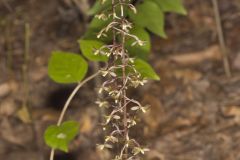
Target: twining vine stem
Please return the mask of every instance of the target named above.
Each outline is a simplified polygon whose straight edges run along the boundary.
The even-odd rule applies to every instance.
[[[57,124],[57,126],[60,126],[62,122],[66,112],[73,98],[82,86],[86,83],[94,78],[99,75],[100,71],[99,71],[94,74],[90,76],[81,82],[79,82],[79,83],[72,92],[65,103],[63,110],[62,110],[59,118]],[[54,156],[55,150],[53,149],[51,149],[50,158],[50,160],[54,160]]]

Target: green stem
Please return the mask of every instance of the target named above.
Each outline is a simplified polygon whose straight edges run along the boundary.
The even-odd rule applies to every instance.
[[[100,71],[99,71],[94,74],[90,76],[81,82],[79,82],[79,83],[72,92],[65,103],[65,104],[62,111],[61,112],[59,119],[58,118],[57,126],[60,126],[62,122],[66,112],[73,98],[81,87],[86,83],[94,78],[99,75]],[[51,149],[50,158],[50,160],[54,160],[54,153],[55,153],[54,149]]]

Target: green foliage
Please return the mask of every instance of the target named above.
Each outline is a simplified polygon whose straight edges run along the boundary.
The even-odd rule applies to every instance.
[[[94,40],[79,40],[80,48],[81,50],[83,55],[87,58],[92,61],[101,61],[106,62],[108,59],[108,57],[104,55],[98,54],[94,54],[96,51],[97,50],[104,46],[105,44],[102,42],[101,42]],[[105,49],[102,51],[106,51]]]
[[[86,61],[79,55],[65,52],[56,51],[54,52],[53,52],[49,62],[48,69],[48,73],[51,79],[59,83],[73,83],[81,81],[85,76],[85,73],[86,75],[88,69],[88,65]]]
[[[150,64],[149,64],[145,61],[139,58],[135,58],[133,64],[134,68],[128,67],[126,67],[126,75],[129,74],[134,73],[134,69],[137,71],[141,74],[142,78],[146,79],[150,80],[148,79],[155,80],[160,80],[160,78],[151,66]],[[122,75],[122,70],[123,69],[119,68],[114,71],[117,75],[117,76],[122,77],[123,73]],[[118,60],[117,64],[121,64],[120,60],[119,62]]]
[[[136,4],[137,14],[132,13],[132,11],[128,10],[130,21],[134,21],[134,26],[133,33],[137,35],[140,39],[146,41],[146,46],[140,46],[142,47],[137,46],[131,47],[132,42],[127,42],[126,46],[132,56],[138,57],[144,59],[146,59],[150,50],[150,37],[148,32],[144,30],[145,28],[155,34],[164,38],[168,37],[167,36],[164,31],[165,17],[164,12],[172,12],[184,15],[188,14],[182,3],[182,0],[143,0]],[[104,21],[94,18],[90,24],[89,28],[84,37],[86,39],[96,39],[96,36],[99,31],[111,21],[111,19],[106,20],[108,21]],[[101,0],[96,0],[96,2],[93,6],[89,12],[90,15],[95,15],[101,12],[106,10],[111,11],[111,0],[106,0],[105,4],[101,4]],[[104,37],[100,39],[105,43],[111,42],[110,36],[111,38],[111,31],[107,37],[107,38]]]
[[[111,4],[111,0],[105,0],[107,1],[103,4],[102,5],[101,0],[96,0],[96,2],[93,7],[89,10],[88,14],[90,15],[94,15],[99,13],[105,9],[112,9],[110,8]]]
[[[138,57],[143,59],[147,59],[149,52],[150,54],[151,46],[151,42],[149,34],[148,34],[144,28],[136,26],[135,28],[134,26],[134,28],[130,30],[130,33],[137,36],[140,40],[145,41],[145,45],[141,46],[137,45],[132,46],[133,42],[134,44],[134,39],[130,39],[126,41],[126,48],[132,57],[133,56]]]
[[[160,77],[159,77],[151,66],[152,65],[150,65],[146,62],[145,61],[140,59],[136,59],[134,62],[135,67],[138,72],[140,73],[143,78],[155,80],[160,80]]]
[[[133,28],[128,26],[131,30],[128,33],[133,36],[130,36],[126,39],[125,46],[131,56],[136,58],[133,63],[134,65],[130,67],[126,67],[125,73],[128,74],[135,71],[135,69],[139,72],[144,79],[160,80],[160,78],[150,65],[145,61],[151,49],[151,40],[148,31],[164,38],[167,37],[164,30],[165,18],[165,12],[174,12],[179,14],[186,15],[187,13],[180,0],[140,0],[135,3],[136,5],[137,15],[124,7],[124,13],[127,13],[126,18],[133,22]],[[85,76],[88,69],[88,65],[85,59],[79,55],[66,52],[56,51],[53,52],[49,62],[48,73],[51,79],[59,83],[76,83],[81,81]],[[107,21],[99,20],[98,18],[94,17],[81,41],[79,39],[80,49],[83,55],[90,61],[103,62],[108,62],[108,57],[101,54],[94,54],[101,48],[112,41],[112,32],[104,33],[105,37],[97,38],[97,34],[113,20],[111,16],[107,12]],[[77,122],[69,121],[59,126],[53,125],[47,128],[44,135],[45,141],[47,145],[54,149],[59,149],[66,152],[68,151],[68,145],[70,142],[77,134],[79,130],[79,125]],[[100,13],[103,11],[107,11],[111,12],[111,0],[107,0],[102,5],[101,0],[96,0],[96,2],[89,12],[89,15],[95,15]],[[115,75],[122,76],[122,69],[116,69],[112,75],[117,74]],[[145,150],[140,148],[135,148],[135,153],[144,153]],[[146,45],[137,45],[135,41],[140,42],[144,41]],[[116,7],[116,12],[119,13],[120,8]],[[102,52],[108,53],[107,49],[103,49]],[[125,27],[121,26],[120,30]],[[135,7],[128,7],[133,9]],[[119,36],[120,32],[116,35]]]
[[[132,13],[134,12],[129,12],[129,15],[130,17],[136,25],[138,25],[142,27],[145,27],[152,32],[164,38],[166,38],[166,35],[164,31],[164,15],[160,8],[159,8],[157,4],[151,1],[144,1],[143,3],[139,4],[136,6],[137,12],[137,14]]]
[[[183,5],[182,6],[182,1],[180,0],[152,0],[157,3],[161,9],[165,12],[174,12],[179,14],[186,15],[187,13],[187,12]]]
[[[79,131],[79,123],[77,122],[72,121],[69,121],[65,122],[59,126],[53,125],[49,126],[46,130],[44,134],[44,138],[47,145],[54,149],[58,149],[67,152],[68,150],[68,145],[74,138],[78,133]]]
[[[97,35],[100,31],[100,30],[108,25],[111,20],[112,19],[105,20],[107,21],[99,20],[98,18],[94,17],[90,23],[88,27],[88,29],[85,34],[84,33],[83,39],[96,40],[100,40],[96,37]],[[107,43],[111,41],[112,40],[111,36],[112,38],[112,33],[109,32],[107,36],[105,37],[101,37],[100,41]]]

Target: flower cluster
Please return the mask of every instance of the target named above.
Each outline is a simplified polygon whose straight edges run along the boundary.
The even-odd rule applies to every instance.
[[[103,128],[108,134],[105,138],[104,143],[97,146],[101,149],[108,148],[110,149],[120,145],[120,149],[113,159],[114,160],[134,160],[139,159],[139,154],[144,154],[148,149],[141,147],[137,141],[129,136],[129,129],[137,124],[137,113],[141,112],[145,113],[149,106],[142,106],[138,101],[128,97],[126,91],[131,87],[137,88],[137,87],[145,84],[146,80],[142,78],[141,74],[135,69],[134,62],[134,58],[130,57],[125,47],[125,43],[129,38],[134,39],[133,45],[144,45],[144,41],[141,41],[136,35],[132,35],[130,31],[133,27],[132,23],[129,22],[124,12],[128,9],[137,14],[136,8],[131,4],[129,0],[112,0],[112,10],[106,10],[95,16],[104,21],[111,19],[110,23],[100,31],[97,37],[100,38],[106,36],[111,31],[113,35],[113,44],[104,46],[97,50],[96,50],[94,54],[99,54],[108,56],[110,60],[107,67],[101,70],[101,73],[105,80],[99,90],[99,92],[104,97],[96,102],[101,108],[105,108],[106,111],[105,120],[103,124]],[[102,3],[106,3],[105,0],[102,0]]]

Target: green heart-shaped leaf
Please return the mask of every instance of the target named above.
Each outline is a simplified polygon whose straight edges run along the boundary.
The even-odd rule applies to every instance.
[[[143,78],[151,79],[156,80],[160,80],[160,77],[159,77],[151,66],[152,65],[150,65],[146,62],[140,59],[135,59],[134,63],[135,67],[136,70],[140,73]]]
[[[84,78],[86,74],[88,69],[88,65],[86,61],[79,55],[65,52],[55,51],[52,55],[49,62],[48,69],[48,73],[50,77],[50,78],[59,83],[75,83],[80,81]]]
[[[68,150],[68,145],[74,138],[78,133],[79,131],[79,123],[77,122],[72,121],[69,121],[65,122],[59,126],[53,125],[48,127],[45,132],[44,134],[44,138],[47,145],[54,149],[58,149],[67,152]]]
[[[151,46],[150,37],[148,32],[143,28],[138,26],[137,26],[130,30],[131,35],[132,34],[135,35],[141,40],[145,42],[146,43],[142,46],[140,46],[137,44],[133,46],[131,45],[136,41],[132,38],[126,41],[126,47],[129,53],[133,56],[135,56],[139,58],[146,59],[147,59],[149,52],[150,54]]]
[[[105,0],[107,1],[102,4],[101,0],[97,0],[93,6],[88,12],[89,15],[93,15],[97,14],[106,9],[111,7],[111,2],[113,1],[109,0]]]
[[[142,3],[137,5],[136,8],[138,12],[135,15],[133,12],[129,12],[130,19],[131,18],[134,22],[134,23],[142,27],[145,27],[152,32],[164,38],[166,38],[167,37],[164,31],[164,14],[163,12],[157,4],[152,1],[147,0],[149,1],[145,1]]]
[[[108,59],[108,57],[104,55],[99,54],[95,55],[94,52],[99,49],[106,44],[103,44],[105,43],[99,41],[93,40],[79,40],[80,48],[82,52],[85,57],[92,61],[101,61],[106,62]],[[106,49],[102,50],[105,51],[105,50]]]
[[[105,27],[110,23],[111,19],[110,17],[107,21],[105,21],[101,20],[95,17],[94,17],[90,23],[88,29],[85,33],[83,37],[83,39],[98,40],[100,40],[107,43],[107,42],[111,42],[112,32],[105,33],[107,34],[107,37],[103,36],[99,39],[98,37],[97,39],[97,34]]]
[[[182,0],[152,0],[155,1],[164,12],[174,12],[179,14],[186,15],[187,13],[187,12],[183,5]]]

